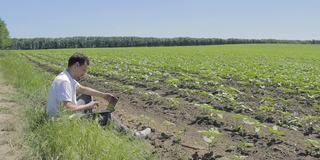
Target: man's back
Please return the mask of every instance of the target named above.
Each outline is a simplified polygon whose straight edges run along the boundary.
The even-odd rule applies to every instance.
[[[67,70],[65,70],[59,74],[53,81],[50,88],[49,93],[47,107],[47,112],[50,118],[51,117],[56,116],[58,111],[59,104],[65,101],[69,101],[74,103],[75,105],[76,103],[76,91],[79,86],[79,83],[71,77],[71,76]]]

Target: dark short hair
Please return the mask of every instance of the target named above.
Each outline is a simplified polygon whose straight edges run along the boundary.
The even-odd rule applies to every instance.
[[[89,64],[89,60],[87,56],[86,56],[82,53],[77,52],[75,53],[69,58],[68,63],[68,67],[69,67],[76,63],[77,62],[79,62],[80,65],[84,65],[85,62],[88,66]]]

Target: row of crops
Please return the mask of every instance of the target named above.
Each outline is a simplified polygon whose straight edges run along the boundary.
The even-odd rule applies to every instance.
[[[308,154],[319,157],[320,117],[320,46],[314,45],[226,45],[224,46],[171,47],[133,48],[98,49],[80,49],[90,57],[89,71],[85,80],[106,85],[111,89],[127,95],[136,95],[139,99],[159,108],[154,107],[157,111],[164,107],[179,116],[187,119],[197,118],[187,108],[196,108],[202,116],[207,114],[211,119],[221,122],[226,126],[238,129],[237,132],[267,137],[274,136],[279,139],[294,132],[302,133],[305,144],[309,149]],[[48,71],[58,73],[65,68],[68,59],[71,54],[77,51],[77,49],[66,49],[64,50],[52,50],[18,51],[22,57]],[[205,142],[212,142],[211,137],[223,136],[224,132],[211,126],[201,125],[205,129],[198,132],[204,137]],[[258,147],[247,139],[249,147]],[[170,122],[175,123],[174,117]]]

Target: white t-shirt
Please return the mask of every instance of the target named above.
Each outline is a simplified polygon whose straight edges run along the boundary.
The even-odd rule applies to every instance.
[[[58,108],[62,102],[67,101],[77,104],[76,97],[76,91],[79,87],[80,85],[76,80],[72,78],[66,68],[65,70],[58,75],[52,82],[48,97],[47,110],[48,116],[51,117],[56,116],[58,112]]]

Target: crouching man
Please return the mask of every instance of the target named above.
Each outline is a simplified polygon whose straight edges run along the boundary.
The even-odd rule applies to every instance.
[[[65,70],[55,77],[51,85],[48,97],[47,108],[47,113],[50,119],[51,118],[58,116],[59,108],[61,105],[68,109],[72,111],[87,111],[95,108],[99,106],[99,102],[95,101],[92,101],[91,97],[89,101],[87,101],[84,99],[80,99],[81,101],[77,101],[77,96],[77,95],[86,95],[84,96],[78,96],[81,97],[95,96],[96,97],[101,97],[105,99],[110,103],[114,103],[119,99],[110,93],[106,93],[81,85],[77,82],[86,72],[89,61],[88,57],[81,53],[75,53],[69,58],[68,62],[68,66]],[[142,131],[131,131],[118,120],[109,113],[106,120],[110,119],[118,131],[125,132],[140,138],[145,138],[151,133],[151,129],[147,128]],[[99,114],[104,116],[103,113],[93,113],[95,114]],[[107,122],[103,120],[103,126]],[[84,100],[86,101],[84,104],[83,101]]]
[[[115,98],[112,94],[108,93],[101,92],[91,88],[84,86],[80,85],[77,81],[86,73],[87,67],[89,64],[89,59],[83,54],[79,53],[75,53],[69,58],[68,63],[68,67],[55,78],[52,83],[51,86],[48,97],[47,109],[47,113],[50,118],[54,117],[58,115],[59,108],[58,107],[62,104],[66,108],[72,111],[81,111],[98,107],[99,102],[95,101],[92,101],[86,104],[77,104],[77,94],[82,94],[100,97],[104,98],[108,101]]]

